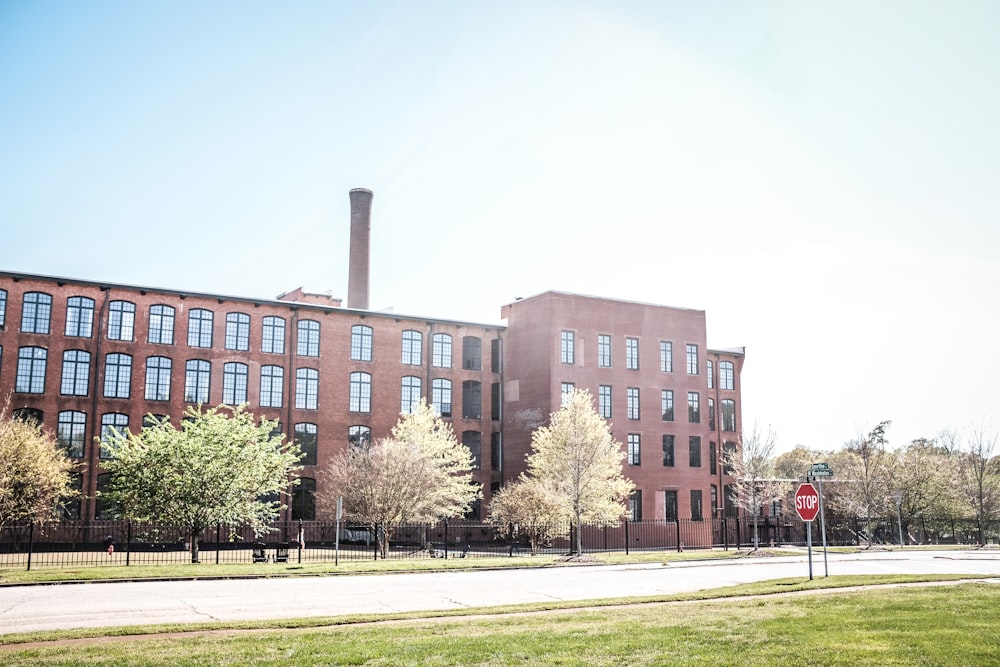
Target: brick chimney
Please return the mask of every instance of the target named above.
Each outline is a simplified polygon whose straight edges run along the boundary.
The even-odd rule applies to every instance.
[[[373,192],[362,188],[355,188],[349,192],[351,211],[349,274],[347,308],[369,310],[369,286],[370,270],[369,266],[370,244],[370,215]]]

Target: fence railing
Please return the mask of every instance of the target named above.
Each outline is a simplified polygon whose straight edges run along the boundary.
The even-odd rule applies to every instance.
[[[306,521],[277,523],[264,535],[256,536],[250,527],[233,528],[220,525],[202,531],[198,541],[198,563],[207,564],[290,562],[300,563],[382,559],[511,556],[532,554],[530,539],[514,526],[499,527],[483,522],[445,521],[434,524],[400,526],[392,532],[386,549],[379,549],[373,530],[344,523]],[[124,521],[65,521],[0,527],[0,568],[161,565],[193,562],[189,531],[175,526],[161,526]],[[580,535],[583,552],[681,551],[687,549],[726,549],[754,546],[755,535],[758,546],[805,545],[807,526],[796,517],[771,517],[724,517],[702,520],[644,521],[582,526]],[[925,519],[904,523],[902,533],[906,544],[973,544],[1000,541],[1000,520],[979,525],[974,519]],[[830,519],[826,522],[828,545],[866,544],[870,535],[875,544],[898,544],[900,531],[894,516],[870,521],[858,518]],[[548,532],[559,536],[535,545],[534,554],[568,555],[576,538],[565,525]],[[821,543],[818,520],[812,523],[813,545]]]

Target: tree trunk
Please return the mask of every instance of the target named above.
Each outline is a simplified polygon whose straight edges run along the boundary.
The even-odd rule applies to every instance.
[[[199,537],[202,531],[202,528],[198,527],[196,528],[192,528],[190,536],[190,543],[191,563],[199,563]]]

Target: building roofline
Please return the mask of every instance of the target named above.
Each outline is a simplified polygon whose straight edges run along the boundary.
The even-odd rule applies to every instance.
[[[363,317],[390,318],[400,320],[411,320],[463,326],[473,326],[486,329],[506,330],[507,326],[502,324],[474,322],[360,309],[356,309],[339,306],[328,306],[305,302],[285,301],[277,299],[216,294],[204,292],[118,283],[11,271],[0,269],[0,278],[35,280],[55,283],[61,286],[65,284],[74,284],[106,289],[118,289],[183,297],[196,297],[253,304],[274,306],[296,310],[305,310],[315,312],[337,312],[350,313]]]
[[[599,296],[556,290],[549,290],[523,298],[519,297],[501,307],[504,308],[515,305],[520,302],[552,295],[587,299],[648,307],[661,308],[705,314],[706,310],[701,309],[673,306],[608,297]]]
[[[745,356],[745,347],[735,347],[733,348],[711,348],[707,351],[711,353],[721,354],[725,354],[737,356]]]

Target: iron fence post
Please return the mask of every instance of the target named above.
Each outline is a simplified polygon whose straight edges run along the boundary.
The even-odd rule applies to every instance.
[[[31,567],[33,548],[34,522],[32,521],[29,525],[29,534],[28,551],[27,566],[27,570],[30,571]]]
[[[216,553],[215,562],[218,566],[220,560],[221,540],[221,523],[217,523],[216,540]]]
[[[447,560],[448,558],[449,543],[448,524],[447,520],[443,521],[444,527],[444,559]]]
[[[130,566],[131,544],[132,531],[132,527],[131,520],[127,520],[126,533],[126,567]]]
[[[624,523],[625,545],[625,554],[629,556],[629,543],[630,539],[629,534],[629,520],[627,519],[623,519]]]

